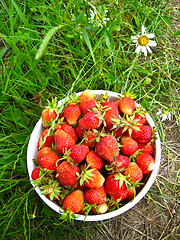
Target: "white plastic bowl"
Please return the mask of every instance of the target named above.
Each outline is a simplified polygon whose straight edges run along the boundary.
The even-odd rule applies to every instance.
[[[153,171],[151,173],[144,175],[145,177],[143,179],[145,184],[144,184],[142,189],[141,190],[136,196],[133,201],[128,202],[128,203],[121,207],[117,210],[100,215],[88,215],[85,219],[85,215],[76,214],[76,220],[83,221],[96,221],[105,220],[116,217],[117,216],[127,211],[137,204],[146,194],[152,186],[157,175],[160,163],[161,153],[161,147],[160,138],[158,133],[156,133],[157,137],[155,144],[154,158],[155,160],[155,167]],[[39,137],[40,137],[44,128],[42,125],[42,119],[40,118],[34,128],[29,141],[27,152],[27,166],[30,179],[30,181],[32,181],[31,174],[36,165],[35,164],[33,160],[36,156]],[[35,190],[42,200],[51,208],[55,211],[60,214],[62,214],[62,210],[58,204],[54,201],[49,200],[48,198],[43,195],[41,195],[41,191],[39,187],[36,187],[32,184],[35,188]],[[118,95],[121,95],[117,93],[109,91],[101,90],[93,90],[93,93],[100,96],[102,94],[108,94],[108,96],[111,96],[111,101],[114,101],[119,99]],[[147,115],[147,121],[151,128],[155,127],[155,124],[153,120],[149,114],[147,112],[146,117]],[[65,100],[66,99],[61,99],[63,100],[59,101],[59,107]],[[78,96],[83,92],[80,92],[76,94]],[[138,102],[135,106],[139,106]]]

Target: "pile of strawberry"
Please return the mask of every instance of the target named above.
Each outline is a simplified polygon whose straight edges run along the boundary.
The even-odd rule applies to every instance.
[[[136,107],[134,99],[131,95],[125,95],[121,98],[115,101],[110,101],[106,94],[97,98],[91,90],[86,90],[75,100],[67,101],[60,114],[56,99],[43,110],[41,116],[44,129],[38,143],[38,150],[35,161],[37,165],[32,172],[33,185],[41,187],[41,193],[51,200],[57,201],[65,213],[94,214],[102,214],[118,208],[134,198],[138,190],[143,183],[143,175],[148,173],[154,169],[155,161],[153,157],[155,133],[147,123],[146,118],[146,113],[142,107]]]

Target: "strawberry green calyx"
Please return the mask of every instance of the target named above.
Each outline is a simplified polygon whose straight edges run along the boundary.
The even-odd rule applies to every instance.
[[[52,98],[51,102],[47,99],[48,104],[49,105],[45,106],[45,111],[48,111],[49,109],[49,114],[52,114],[54,110],[55,111],[57,115],[58,108],[58,104],[57,97],[54,98]]]
[[[61,214],[63,214],[59,217],[59,221],[60,219],[61,221],[60,225],[61,224],[65,222],[73,223],[75,221],[73,220],[77,218],[77,216],[75,216],[75,213],[74,215],[68,207],[66,211],[60,210]]]
[[[125,94],[124,92],[124,97],[135,99],[136,98],[136,94],[133,93],[129,91],[128,90]],[[122,96],[121,97],[122,99]]]
[[[71,96],[70,94],[69,98],[66,99],[66,105],[65,106],[70,104],[71,103],[79,103],[80,102],[79,98],[80,97],[75,94],[77,93],[72,93],[71,91]]]
[[[88,180],[92,180],[92,178],[94,175],[92,172],[94,171],[93,167],[92,169],[88,169],[90,168],[90,164],[86,166],[85,164],[85,166],[81,173],[82,174],[76,173],[77,175],[77,179],[80,179],[80,186],[83,186],[84,184],[84,182],[90,183],[89,182]]]
[[[146,109],[141,106],[140,107],[136,107],[135,111],[134,109],[133,115],[136,114],[140,115],[142,117],[147,113]]]
[[[134,121],[134,115],[131,116],[125,115],[125,117],[116,117],[112,119],[112,122],[114,126],[113,125],[113,130],[117,130],[123,128],[122,134],[123,133],[126,131],[128,131],[130,137],[131,135],[133,131],[133,130],[140,131],[139,124],[138,122]]]
[[[42,189],[41,194],[44,195],[48,195],[50,199],[50,200],[54,200],[54,198],[59,199],[59,196],[62,190],[62,188],[59,183],[59,181],[55,180],[56,181],[51,180],[50,182],[49,180],[49,184],[44,186],[40,187]]]

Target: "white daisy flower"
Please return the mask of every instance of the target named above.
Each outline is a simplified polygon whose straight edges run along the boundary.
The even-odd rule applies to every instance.
[[[169,119],[170,121],[172,118],[172,114],[169,112],[168,111],[164,112],[160,109],[156,114],[160,116],[162,122],[164,122],[164,121]]]
[[[136,43],[136,48],[135,52],[138,54],[139,54],[141,50],[143,52],[146,57],[147,55],[147,50],[150,53],[152,53],[152,51],[150,47],[155,46],[158,44],[154,41],[149,39],[155,38],[154,37],[155,35],[154,33],[148,34],[146,33],[146,29],[143,24],[141,28],[141,35],[133,36],[130,37],[132,38],[134,43]]]
[[[104,12],[105,13],[103,18],[102,16],[102,19],[100,19],[96,10],[94,10],[90,9],[90,18],[88,18],[90,24],[91,23],[97,23],[98,28],[99,27],[103,27],[103,24],[106,24],[107,21],[111,19],[107,17],[106,16],[106,15],[108,11],[109,10],[105,10]]]

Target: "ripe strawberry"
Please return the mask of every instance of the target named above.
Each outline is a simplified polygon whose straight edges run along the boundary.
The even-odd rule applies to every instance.
[[[39,177],[40,172],[40,168],[39,167],[35,167],[32,172],[31,174],[31,178],[34,180],[35,180],[39,179],[40,175]]]
[[[92,91],[92,90],[87,89],[82,93],[81,94],[79,97],[79,101],[86,101],[90,100],[95,99],[94,94]]]
[[[135,109],[135,103],[134,99],[133,99],[130,97],[123,97],[119,102],[119,108],[122,113],[126,115],[131,115]]]
[[[74,129],[70,124],[66,123],[62,124],[58,124],[55,129],[55,131],[60,130],[62,130],[69,134],[73,139],[74,137],[75,142],[79,141],[78,140],[78,138]]]
[[[90,168],[94,168],[98,170],[100,170],[103,166],[103,162],[102,158],[98,155],[96,153],[94,150],[91,150],[86,156],[86,161],[87,165],[90,165]]]
[[[72,138],[69,134],[62,130],[57,130],[54,135],[55,148],[57,152],[60,152],[58,153],[62,154],[64,150],[65,151],[66,148],[67,150],[73,146],[74,144],[75,146],[75,142],[74,138]]]
[[[96,136],[94,135],[96,135],[93,130],[85,130],[83,137],[83,142],[82,140],[83,144],[84,144],[88,146],[89,147],[93,147],[95,143],[96,139],[95,140]]]
[[[105,181],[105,179],[101,173],[96,169],[88,169],[90,170],[86,170],[82,177],[83,182],[86,187],[91,188],[98,188],[102,187]],[[80,182],[81,184],[81,179]]]
[[[79,122],[79,126],[84,129],[98,129],[100,127],[101,123],[100,119],[99,118],[95,112],[87,112],[82,118]]]
[[[97,108],[96,103],[98,103],[98,101],[94,99],[90,99],[90,100],[81,101],[80,103],[80,107],[83,114],[87,113],[88,112],[94,108]]]
[[[135,162],[130,162],[127,168],[124,173],[125,176],[129,175],[128,179],[129,178],[130,178],[132,182],[138,182],[136,181],[140,182],[141,181],[143,177],[143,173],[141,169],[139,167]]]
[[[84,135],[85,129],[81,128],[79,124],[79,121],[78,123],[75,130],[77,136],[82,139]]]
[[[127,129],[125,132],[124,129],[125,128],[120,128],[114,131],[114,133],[116,138],[119,138],[123,136],[129,136]]]
[[[154,151],[154,147],[152,143],[153,142],[148,142],[150,143],[139,143],[139,146],[140,152],[145,153],[152,155]]]
[[[118,173],[116,174],[111,174],[107,176],[105,183],[105,189],[106,193],[110,194],[114,194],[119,192],[122,189],[124,189],[125,183],[125,179],[123,175]]]
[[[38,148],[41,149],[45,147],[51,147],[53,143],[54,139],[53,141],[53,135],[49,132],[49,128],[46,128],[42,133],[41,137],[39,139],[38,144]],[[44,141],[45,139],[45,143]]]
[[[114,194],[111,194],[112,201],[120,202],[126,198],[128,193],[128,191],[126,186],[123,182],[123,184],[120,190],[120,191]]]
[[[57,177],[60,183],[64,186],[69,186],[73,185],[72,186],[76,185],[79,181],[77,178],[77,174],[80,174],[80,170],[78,166],[77,165],[73,165],[65,161],[63,161],[56,169],[56,171]]]
[[[150,154],[142,153],[143,154],[139,154],[136,160],[136,162],[140,169],[142,170],[143,174],[146,174],[153,170],[155,166],[155,161],[154,159]]]
[[[64,115],[67,121],[70,125],[75,125],[77,122],[81,114],[81,110],[79,106],[75,103],[71,103],[66,107],[65,107],[64,111]]]
[[[63,206],[65,210],[70,209],[71,212],[73,213],[77,213],[81,210],[82,210],[84,202],[84,199],[83,192],[79,190],[76,190],[74,191],[67,196],[64,201]]]
[[[146,113],[145,109],[144,109],[141,107],[136,107],[136,109],[133,113],[134,119],[133,120],[137,122],[141,125],[144,125],[145,124],[147,119],[146,118]]]
[[[58,155],[55,151],[51,151],[49,152],[42,157],[40,161],[40,165],[43,169],[54,170],[56,169],[56,163],[59,158],[60,158],[59,153]]]
[[[118,158],[118,159],[114,164],[117,168],[118,169],[124,171],[128,166],[130,162],[129,158],[128,157],[123,155],[119,155]]]
[[[134,154],[138,149],[138,144],[135,140],[130,137],[126,136],[123,136],[121,139],[121,146],[122,144],[121,151],[122,153],[128,156]]]
[[[36,157],[36,162],[39,164],[42,157],[47,154],[47,153],[52,151],[53,150],[49,147],[46,147],[42,148],[37,152]]]
[[[144,115],[146,114],[142,115],[136,113],[134,116],[134,121],[138,122],[139,124],[144,125],[146,122],[146,115]]]
[[[147,125],[143,125],[139,127],[140,129],[140,134],[136,136],[133,136],[133,139],[139,143],[147,143],[151,141],[152,139],[153,132],[152,131],[151,127]]]
[[[85,159],[86,156],[89,151],[89,147],[85,145],[75,145],[70,148],[70,153],[69,157],[72,159],[75,164],[78,164]]]
[[[136,194],[136,190],[134,186],[131,186],[128,190],[126,199],[129,201],[133,199],[134,199],[134,198]]]
[[[41,115],[42,119],[42,125],[46,128],[50,126],[53,120],[55,120],[57,116],[57,99],[55,98],[54,100],[53,98],[51,104],[48,100],[48,103],[49,105],[45,107],[46,108],[42,111]]]
[[[102,102],[102,106],[103,106],[105,111],[105,115],[106,129],[110,131],[112,129],[113,125],[112,120],[114,117],[118,117],[119,116],[119,112],[117,104],[114,102],[108,101],[104,101],[106,102]]]
[[[118,143],[115,137],[109,134],[109,135],[102,137],[100,137],[100,141],[96,143],[95,148],[96,153],[101,157],[106,160],[110,162],[113,162],[115,159],[116,161],[119,154],[119,152]]]
[[[101,204],[105,203],[106,199],[106,193],[103,185],[102,187],[98,188],[87,188],[84,193],[84,200],[88,203],[93,205],[96,204]]]

